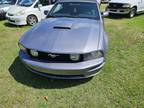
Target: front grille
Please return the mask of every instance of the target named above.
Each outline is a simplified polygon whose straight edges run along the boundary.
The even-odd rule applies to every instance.
[[[70,54],[63,54],[49,53],[42,52],[38,51],[39,54],[38,57],[33,57],[31,54],[29,49],[27,49],[27,52],[30,57],[37,59],[46,61],[50,62],[59,63],[71,63],[82,62],[83,60],[83,56],[81,53],[80,58],[78,61],[72,61],[70,58]],[[56,57],[52,57],[52,55],[56,55]]]
[[[9,16],[14,16],[14,14],[8,13]]]
[[[107,7],[115,9],[120,9],[124,7],[121,7],[125,4],[117,3],[109,3],[109,6]]]
[[[8,21],[16,23],[14,22],[16,21],[9,19],[8,19]]]

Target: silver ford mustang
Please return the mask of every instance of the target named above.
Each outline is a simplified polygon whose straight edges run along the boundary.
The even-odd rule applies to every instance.
[[[54,78],[73,79],[87,78],[95,75],[104,65],[106,59],[106,55],[108,47],[108,39],[104,29],[103,23],[102,16],[99,9],[99,3],[95,0],[58,0],[52,9],[48,14],[46,19],[40,23],[39,23],[33,27],[24,34],[19,41],[19,45],[20,49],[19,56],[22,61],[28,69],[37,74]]]

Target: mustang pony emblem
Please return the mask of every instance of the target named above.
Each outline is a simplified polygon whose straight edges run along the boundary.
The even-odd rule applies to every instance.
[[[54,58],[58,57],[59,55],[52,54],[48,54],[49,57]]]

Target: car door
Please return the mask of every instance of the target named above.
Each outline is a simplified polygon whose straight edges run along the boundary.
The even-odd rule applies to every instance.
[[[48,11],[52,8],[54,3],[55,3],[55,0],[40,0],[40,2],[42,5],[40,8],[41,13],[41,17],[43,20],[46,16],[44,13],[45,10],[49,10]]]
[[[138,0],[138,11],[143,11],[144,9],[144,0]]]
[[[40,8],[39,7],[39,2],[38,1],[34,4],[33,9],[32,7],[28,13],[27,12],[28,15],[33,14],[37,16],[39,22],[40,20],[41,22],[41,17],[42,17]]]
[[[144,0],[142,0],[142,9],[144,12]]]

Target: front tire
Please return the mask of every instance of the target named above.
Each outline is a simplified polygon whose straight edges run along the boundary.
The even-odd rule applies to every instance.
[[[38,21],[37,17],[34,15],[29,15],[27,18],[27,24],[32,26],[36,24]]]
[[[129,18],[133,18],[136,14],[136,8],[131,8],[131,9],[128,15]]]

